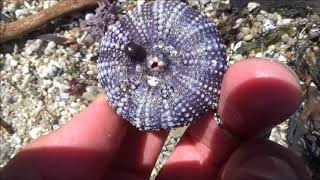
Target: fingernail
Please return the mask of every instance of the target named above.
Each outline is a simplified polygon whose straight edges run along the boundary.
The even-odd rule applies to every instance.
[[[266,157],[256,157],[252,158],[244,163],[240,170],[240,171],[239,175],[243,178],[251,179],[268,180],[283,179],[298,180],[298,178],[294,170],[286,161],[277,157],[272,156],[268,156]]]

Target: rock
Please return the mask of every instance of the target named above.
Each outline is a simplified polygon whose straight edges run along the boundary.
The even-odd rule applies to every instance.
[[[268,19],[269,19],[274,22],[276,23],[278,20],[278,15],[276,14],[270,14],[268,15]]]
[[[26,9],[17,9],[16,11],[15,9],[15,14],[17,18],[18,19],[22,17],[24,17],[28,15],[29,13],[30,12]]]
[[[46,79],[42,80],[42,87],[45,88],[50,88],[48,87],[52,86],[53,83],[52,80],[49,80]]]
[[[21,137],[16,134],[13,136],[13,140],[15,144],[21,144],[22,140]]]
[[[265,18],[263,15],[259,14],[256,16],[256,21],[261,22],[263,22]]]
[[[17,82],[20,81],[21,77],[21,74],[17,73],[12,76],[12,80],[13,82]]]
[[[310,15],[309,19],[310,17],[310,22],[314,23],[315,24],[319,24],[320,22],[320,16],[317,14],[313,14],[315,15]]]
[[[86,14],[85,15],[85,19],[86,21],[95,16],[94,15],[93,13],[88,13]]]
[[[280,54],[279,55],[277,59],[281,62],[286,63],[287,61],[287,59],[284,55]]]
[[[235,53],[244,43],[244,41],[240,41],[236,43],[232,48],[232,49]]]
[[[200,2],[202,5],[206,5],[206,4],[210,3],[210,0],[200,0]]]
[[[319,37],[320,35],[320,26],[319,28],[315,28],[311,29],[310,30],[308,34],[309,38],[311,39],[315,39]]]
[[[263,53],[261,52],[257,52],[259,53],[256,53],[255,57],[263,57]]]
[[[256,35],[260,35],[261,34],[263,30],[263,26],[262,22],[254,22],[250,31],[251,34]]]
[[[268,19],[267,18],[263,24],[262,31],[265,32],[269,32],[271,30],[275,29],[276,27],[273,21],[272,21]]]
[[[244,41],[251,41],[253,39],[253,35],[251,34],[247,34],[249,35],[244,36]]]
[[[11,3],[7,5],[7,8],[6,8],[8,12],[13,13],[15,12],[16,8],[16,4],[15,3]]]
[[[260,4],[255,2],[250,2],[249,4],[248,2],[247,8],[249,12],[251,12],[260,7]]]
[[[89,34],[91,33],[84,33],[86,34],[82,35],[81,39],[80,37],[82,43],[86,45],[88,47],[90,47],[93,43],[94,45],[95,41],[94,38]]]
[[[19,64],[18,63],[16,60],[12,59],[10,61],[10,66],[15,67]]]
[[[53,81],[53,86],[58,88],[60,91],[64,91],[68,89],[70,87],[62,82],[64,81],[62,81],[58,78],[56,77]]]
[[[54,41],[50,41],[44,51],[44,54],[49,55],[55,52],[56,48],[56,43]]]
[[[12,104],[16,102],[16,98],[10,94],[6,94],[3,99],[3,103],[6,104]]]
[[[60,99],[64,101],[65,101],[69,100],[69,94],[65,93],[61,93],[60,95]]]
[[[87,92],[93,95],[97,95],[98,91],[98,88],[95,86],[87,86],[86,88],[86,92]]]
[[[27,86],[31,83],[29,82],[33,79],[32,78],[31,74],[28,74],[24,76],[22,83],[23,89],[27,88]]]
[[[58,70],[58,68],[54,66],[43,65],[41,66],[37,69],[37,72],[40,78],[53,78],[56,74],[56,73]]]
[[[242,27],[244,28],[241,28],[241,32],[245,35],[248,35],[250,32],[250,28],[246,27]]]
[[[290,38],[288,34],[287,35],[286,33],[282,35],[281,39],[283,43],[288,43],[289,42],[289,38]]]
[[[277,22],[277,26],[287,26],[291,24],[292,20],[293,19],[279,19]]]
[[[39,39],[36,40],[28,46],[26,46],[26,52],[29,56],[30,55],[34,53],[36,53],[42,48],[43,44],[43,40]]]
[[[40,136],[41,128],[37,127],[32,129],[29,131],[29,136],[33,139],[35,139],[39,137]]]
[[[145,0],[137,0],[137,6],[140,6],[145,3]]]
[[[29,67],[28,63],[27,65],[26,63],[22,68],[22,74],[25,75],[29,73],[30,72]]]
[[[58,1],[54,0],[46,0],[48,1],[44,1],[43,4],[43,9],[46,9],[58,3]]]
[[[242,40],[244,38],[244,34],[241,32],[239,32],[236,37],[237,40]]]

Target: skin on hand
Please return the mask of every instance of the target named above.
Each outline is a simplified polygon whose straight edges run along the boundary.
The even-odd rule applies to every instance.
[[[287,118],[298,107],[301,93],[297,78],[288,67],[269,60],[252,59],[239,62],[231,67],[224,77],[218,111],[225,126],[238,140],[224,132],[212,119],[212,112],[203,116],[199,123],[195,123],[189,129],[161,171],[157,179],[219,179],[223,180],[246,179],[298,179],[309,179],[302,161],[289,151],[281,146],[267,140],[254,138],[268,131],[274,126]],[[109,179],[144,179],[148,178],[163,144],[168,133],[164,132],[140,132],[118,116],[107,104],[106,99],[102,96],[94,101],[91,105],[63,127],[34,141],[23,149],[19,154],[15,156],[1,172],[0,179],[16,180],[21,179],[27,180],[58,179],[90,179],[94,180]]]

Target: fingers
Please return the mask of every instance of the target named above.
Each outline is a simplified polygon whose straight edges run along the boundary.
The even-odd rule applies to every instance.
[[[120,143],[122,138],[126,133],[127,124],[118,116],[108,104],[104,96],[100,96],[87,108],[68,123],[57,130],[45,136],[41,137],[30,144],[25,148],[27,149],[41,147],[70,147],[92,149],[109,152],[114,150],[109,148],[116,148]]]
[[[253,60],[248,60],[235,64],[226,74],[223,82],[221,95],[219,105],[219,113],[225,127],[235,135],[241,138],[247,138],[258,135],[260,133],[269,130],[274,126],[284,120],[296,110],[300,102],[300,88],[298,80],[294,73],[290,69],[283,65],[269,60],[262,60],[257,59]]]
[[[168,160],[165,165],[160,172],[157,178],[159,180],[166,180],[177,179],[190,180],[199,179],[197,180],[215,179],[215,178],[219,171],[220,166],[213,166],[210,154],[206,148],[199,148],[199,146],[204,146],[197,142],[190,139],[191,138],[184,137],[176,148],[170,156]]]
[[[286,66],[268,60],[256,59],[242,61],[230,67],[225,76],[223,81],[219,106],[219,113],[225,128],[238,138],[244,140],[257,135],[268,130],[283,120],[296,110],[298,106],[300,97],[300,90],[297,78]],[[239,142],[222,130],[212,119],[212,113],[209,113],[202,117],[201,122],[194,124],[187,132],[181,145],[179,145],[170,157],[165,167],[161,173],[163,178],[174,174],[170,171],[179,164],[192,163],[191,166],[197,166],[190,169],[188,177],[200,177],[207,172],[214,177],[218,171],[217,171],[239,145]],[[204,172],[196,171],[191,171],[191,169],[198,169]],[[184,177],[184,173],[179,175]]]
[[[143,132],[131,126],[128,128],[128,132],[122,144],[121,143],[121,148],[117,155],[113,165],[110,170],[112,178],[108,175],[107,179],[122,179],[123,175],[127,173],[134,174],[143,179],[148,179],[163,145],[166,138],[168,134],[167,132]]]
[[[311,179],[307,174],[306,168],[303,164],[302,160],[294,154],[287,149],[277,144],[270,141],[259,139],[261,140],[253,140],[246,143],[240,146],[232,155],[224,167],[218,179],[225,180],[253,179],[260,179],[267,180],[276,179],[305,180]]]
[[[242,61],[230,67],[224,77],[219,104],[219,114],[225,128],[238,138],[245,139],[256,136],[267,131],[285,119],[297,109],[300,99],[300,89],[297,78],[287,66],[268,60],[256,59]],[[212,116],[207,115],[188,132],[189,136],[196,141],[200,141],[202,145],[208,147],[209,153],[215,155],[215,163],[220,163],[226,160],[230,154],[238,145],[231,136],[222,131],[212,119]]]
[[[59,129],[34,141],[20,152],[4,169],[4,176],[8,179],[39,179],[40,177],[43,179],[72,179],[97,179],[104,174],[108,165],[114,157],[126,132],[127,126],[113,110],[108,106],[104,97],[99,97],[86,109],[66,125]]]

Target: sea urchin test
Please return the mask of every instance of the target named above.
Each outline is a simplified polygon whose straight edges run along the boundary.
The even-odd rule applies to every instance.
[[[110,26],[101,41],[99,50],[98,67],[99,72],[98,79],[104,89],[110,104],[122,117],[141,130],[149,131],[179,127],[187,125],[198,120],[201,115],[212,108],[216,108],[220,92],[220,85],[227,66],[225,49],[221,38],[215,26],[208,17],[204,16],[188,5],[179,1],[165,1],[159,0],[152,3],[146,3],[129,12],[120,20]]]

